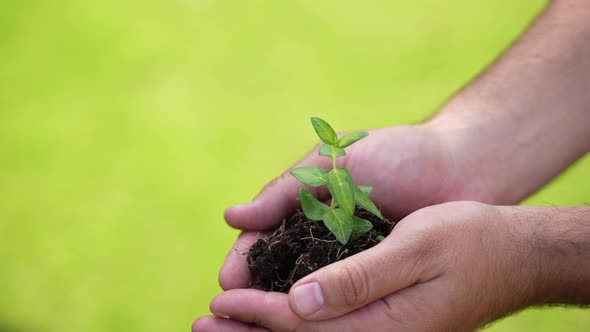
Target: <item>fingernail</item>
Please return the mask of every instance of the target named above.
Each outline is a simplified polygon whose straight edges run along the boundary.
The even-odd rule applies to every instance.
[[[212,314],[216,315],[215,316],[224,318],[228,318],[230,317],[229,314],[228,314],[221,312],[216,312]]]
[[[299,310],[301,314],[308,316],[316,312],[322,308],[324,304],[324,299],[320,285],[316,282],[312,282],[296,287],[294,291],[294,298],[295,304]]]

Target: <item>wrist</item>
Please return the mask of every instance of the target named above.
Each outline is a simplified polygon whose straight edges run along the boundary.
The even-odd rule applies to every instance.
[[[590,265],[586,264],[590,261],[590,207],[501,207],[506,218],[516,232],[516,251],[523,273],[530,284],[521,286],[526,290],[525,299],[525,305],[561,304],[576,304],[581,305],[590,303]]]
[[[562,116],[560,121],[554,118],[555,112],[546,113],[516,110],[495,99],[482,97],[476,101],[471,95],[461,96],[455,98],[444,107],[442,111],[424,125],[440,137],[460,173],[459,182],[463,181],[468,185],[470,192],[484,191],[490,198],[486,203],[501,205],[515,205],[532,194],[578,159],[588,152],[590,137],[581,135],[579,120],[577,124],[565,123],[566,116]],[[466,200],[471,197],[459,197]],[[590,130],[584,129],[589,134]]]
[[[517,182],[513,174],[521,166],[511,165],[516,159],[512,157],[517,154],[518,144],[513,144],[519,140],[518,135],[525,134],[515,128],[508,129],[505,123],[511,124],[510,119],[504,119],[505,114],[499,113],[490,118],[490,111],[483,106],[461,100],[447,105],[439,114],[422,125],[436,136],[452,163],[451,167],[456,170],[456,178],[451,179],[456,188],[462,188],[455,199],[463,199],[486,198],[476,200],[495,205],[510,205],[518,203],[527,196],[526,181]]]

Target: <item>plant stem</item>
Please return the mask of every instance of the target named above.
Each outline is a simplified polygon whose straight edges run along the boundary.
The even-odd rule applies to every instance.
[[[336,157],[337,159],[336,153],[336,149],[333,145],[332,147],[332,158],[333,164],[332,162],[333,168],[334,169],[336,169]]]
[[[332,170],[336,169],[336,157],[337,159],[336,152],[336,147],[332,145],[331,147],[332,153],[332,166],[333,166]],[[334,208],[336,204],[334,198],[332,198],[331,201],[331,209],[333,209]]]

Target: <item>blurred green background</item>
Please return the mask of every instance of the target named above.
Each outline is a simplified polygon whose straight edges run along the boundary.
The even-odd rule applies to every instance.
[[[148,1],[2,0],[0,8],[0,332],[71,331],[188,331],[193,318],[208,312],[208,300],[220,291],[216,279],[218,270],[237,233],[222,222],[224,207],[251,199],[264,184],[306,153],[315,141],[307,119],[311,114],[323,117],[342,130],[412,123],[422,120],[494,58],[524,29],[545,3],[539,0],[434,1],[235,1],[189,0]],[[571,309],[533,309],[496,324],[488,331],[587,331],[590,325],[590,312]],[[590,160],[586,159],[526,203],[533,204],[581,204],[588,201],[587,190],[590,186]]]

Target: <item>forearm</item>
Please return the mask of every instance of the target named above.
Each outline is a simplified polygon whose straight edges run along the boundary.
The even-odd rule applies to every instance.
[[[443,132],[460,167],[464,169],[463,181],[478,178],[477,184],[484,187],[471,190],[490,190],[491,202],[498,204],[514,204],[527,197],[590,150],[590,0],[563,0],[554,2],[521,39],[490,68],[464,90],[453,97],[437,116],[427,125]]]
[[[529,298],[525,301],[530,305],[559,304],[590,305],[590,207],[501,207],[506,217],[517,231],[518,237],[514,239],[522,250],[516,250],[515,255],[520,255],[521,265],[521,270],[534,271],[529,275],[529,279],[521,279],[522,288],[530,288]]]

